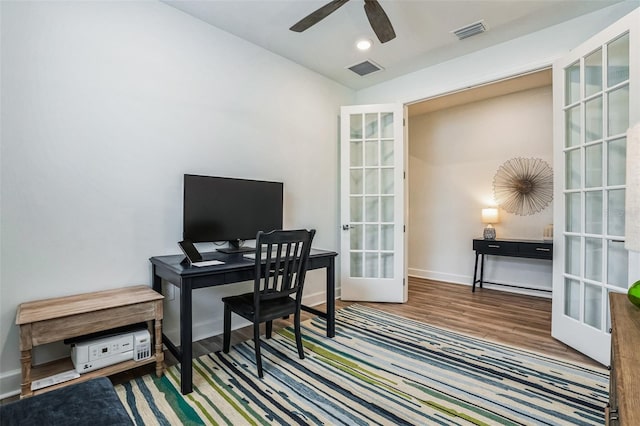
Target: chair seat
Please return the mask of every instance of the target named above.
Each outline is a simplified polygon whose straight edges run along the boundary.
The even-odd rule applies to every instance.
[[[286,316],[292,314],[296,311],[296,301],[290,297],[285,297],[262,301],[260,305],[260,315],[257,321],[262,322]],[[247,319],[253,319],[254,313],[254,292],[222,298],[222,302],[229,305],[232,311]]]

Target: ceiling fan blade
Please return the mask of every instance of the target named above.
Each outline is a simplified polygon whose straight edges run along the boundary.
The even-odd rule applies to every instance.
[[[395,32],[388,17],[377,0],[365,0],[364,8],[368,19],[373,30],[381,43],[387,42],[395,38],[396,36]]]
[[[347,2],[348,0],[334,0],[329,3],[321,7],[307,16],[302,19],[291,27],[290,28],[291,31],[302,32],[320,21],[325,18]]]

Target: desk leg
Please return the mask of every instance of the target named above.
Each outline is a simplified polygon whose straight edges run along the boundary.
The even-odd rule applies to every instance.
[[[474,271],[472,287],[472,292],[475,292],[476,284],[477,280],[477,276],[478,260],[479,254],[476,250],[475,259]]]
[[[152,275],[153,279],[152,286],[153,290],[161,294],[162,294],[162,281],[161,277],[157,275],[156,271],[156,267],[157,266],[153,265],[152,270]]]
[[[327,315],[326,319],[327,323],[327,337],[333,338],[335,335],[335,259],[336,258],[332,257],[329,265],[326,272],[327,275],[326,280],[327,306],[326,311]]]
[[[482,288],[483,288],[483,283],[484,269],[485,257],[484,259],[484,254],[485,253],[481,254],[481,261],[480,276],[479,287]]]
[[[185,278],[182,282],[180,294],[180,337],[181,355],[180,359],[181,367],[181,393],[186,395],[192,392],[192,295],[191,280]]]

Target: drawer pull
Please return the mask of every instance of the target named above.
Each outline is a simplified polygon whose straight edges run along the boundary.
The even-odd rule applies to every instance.
[[[551,250],[548,248],[541,248],[539,247],[535,249],[538,251],[548,252]]]
[[[487,246],[490,248],[500,248],[500,245],[490,244]]]

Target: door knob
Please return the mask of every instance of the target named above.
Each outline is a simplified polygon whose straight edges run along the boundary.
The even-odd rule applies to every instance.
[[[342,227],[343,230],[349,230],[350,228],[349,224],[344,224]]]

